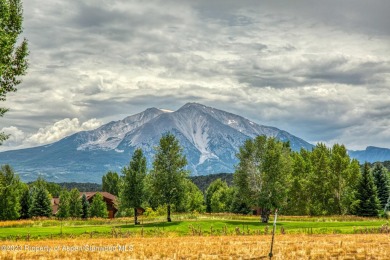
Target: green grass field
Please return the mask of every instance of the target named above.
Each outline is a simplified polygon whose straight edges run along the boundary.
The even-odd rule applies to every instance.
[[[123,218],[110,220],[104,219],[93,219],[85,221],[81,220],[36,220],[0,222],[0,240],[34,239],[47,239],[65,237],[120,237],[143,236],[175,236],[198,235],[206,236],[215,235],[257,235],[270,234],[272,230],[273,220],[271,217],[269,224],[260,223],[258,217],[252,216],[243,216],[228,214],[205,214],[196,216],[190,215],[174,215],[171,223],[166,222],[164,217],[152,218],[140,217],[141,225],[134,226],[132,218]],[[361,218],[350,216],[320,217],[299,217],[279,216],[277,224],[277,234],[343,234],[366,233],[380,233],[389,231],[388,220],[384,219],[370,218]]]

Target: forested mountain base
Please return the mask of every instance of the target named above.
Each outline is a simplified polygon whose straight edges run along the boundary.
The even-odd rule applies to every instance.
[[[205,192],[212,182],[218,179],[220,179],[228,184],[228,186],[232,186],[233,184],[233,173],[216,173],[218,174],[213,174],[198,176],[191,176],[189,177],[192,182],[203,192]]]

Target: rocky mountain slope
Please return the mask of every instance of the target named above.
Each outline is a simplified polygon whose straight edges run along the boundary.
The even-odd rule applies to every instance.
[[[169,132],[173,133],[179,140],[188,161],[188,168],[193,176],[205,174],[234,171],[234,166],[237,162],[235,155],[245,140],[260,135],[273,136],[282,141],[289,141],[293,150],[298,150],[302,148],[311,149],[313,145],[287,132],[274,127],[259,125],[241,116],[195,103],[188,103],[176,111],[170,111],[154,108],[150,108],[138,114],[127,117],[122,120],[108,123],[94,130],[76,133],[52,144],[38,147],[0,153],[0,164],[10,163],[25,181],[35,180],[39,174],[49,181],[62,182],[74,181],[79,182],[101,182],[101,176],[109,170],[120,172],[123,166],[128,164],[134,150],[138,147],[142,147],[150,167],[154,154],[154,148],[163,134]],[[364,160],[364,152],[351,152],[351,155]],[[390,150],[379,153],[384,154],[384,158],[390,159]],[[370,158],[374,160],[376,155],[371,154]]]

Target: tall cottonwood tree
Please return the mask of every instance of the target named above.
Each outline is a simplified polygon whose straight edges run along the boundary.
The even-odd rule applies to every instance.
[[[311,197],[309,208],[310,215],[327,215],[332,214],[329,212],[334,212],[336,207],[334,197],[333,199],[332,177],[330,169],[331,151],[326,145],[322,143],[318,143],[312,151],[310,156],[312,168],[312,172],[309,176],[309,188],[312,192]]]
[[[128,167],[124,167],[122,170],[122,183],[120,191],[120,207],[124,209],[129,208],[134,208],[134,221],[135,225],[139,224],[137,217],[137,208],[141,206],[145,198],[144,181],[146,175],[147,167],[146,159],[143,154],[142,149],[137,148],[134,153]]]
[[[0,220],[11,220],[18,219],[20,215],[20,194],[22,190],[21,183],[18,176],[15,174],[13,169],[8,165],[3,165],[0,169]]]
[[[118,173],[110,171],[107,174],[102,177],[102,190],[110,193],[116,196],[118,196],[119,192],[119,177]]]
[[[5,101],[7,93],[16,91],[16,86],[22,82],[19,77],[25,74],[28,66],[27,60],[26,58],[28,54],[27,41],[25,38],[18,46],[18,36],[22,33],[23,11],[21,0],[0,0],[0,101]],[[4,133],[0,133],[0,146],[4,140],[5,141],[9,136]],[[8,110],[9,109],[0,106],[0,117],[3,117]]]
[[[234,181],[237,189],[237,193],[242,195],[246,199],[248,204],[252,206],[257,206],[261,208],[261,221],[267,223],[272,209],[281,208],[286,202],[286,192],[288,189],[288,184],[287,180],[291,170],[291,163],[290,150],[289,146],[273,138],[269,138],[265,136],[259,136],[252,140],[247,140],[241,148],[237,155],[239,162],[235,172]]]
[[[289,181],[290,183],[287,196],[288,200],[288,205],[285,210],[285,213],[292,215],[307,215],[311,212],[309,206],[311,202],[311,194],[309,178],[312,173],[312,166],[310,158],[311,152],[301,148],[300,152],[296,152],[292,153],[292,170],[291,175]]]
[[[167,132],[160,140],[159,145],[155,148],[156,152],[153,164],[153,169],[151,173],[151,181],[155,196],[156,196],[161,204],[166,204],[167,208],[167,221],[171,223],[171,208],[172,204],[180,204],[180,201],[183,197],[185,189],[185,179],[189,173],[184,169],[187,164],[186,158],[182,153],[182,148],[173,134]]]
[[[340,214],[338,215],[349,213],[350,210],[348,206],[354,203],[354,196],[353,192],[356,188],[359,179],[360,173],[357,160],[351,160],[348,154],[346,147],[344,145],[334,144],[331,150],[330,163],[330,176],[329,181],[331,182],[330,186],[333,193],[333,200],[336,207],[329,213],[334,214]]]
[[[360,167],[357,160],[351,160],[344,145],[335,144],[331,149],[322,144],[317,144],[311,152],[303,149],[298,153],[292,153],[292,173],[289,182],[287,214],[296,215],[319,215],[342,214],[353,214],[356,207],[356,192],[357,186],[360,176]]]

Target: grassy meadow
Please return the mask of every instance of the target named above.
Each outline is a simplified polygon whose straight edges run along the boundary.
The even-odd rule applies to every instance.
[[[231,214],[212,214],[190,215],[185,214],[181,215],[173,215],[173,222],[168,223],[163,216],[155,218],[150,218],[140,217],[141,225],[134,225],[132,218],[105,219],[73,220],[63,220],[63,221],[52,219],[9,221],[0,222],[0,240],[32,240],[52,238],[101,237],[132,237],[199,236],[244,235],[266,235],[271,234],[273,222],[272,216],[268,224],[261,223],[257,216],[243,216]],[[278,218],[276,234],[349,234],[372,233],[385,233],[390,230],[388,221],[384,219],[372,218],[362,218],[351,216],[319,217],[303,217],[281,216]]]
[[[95,258],[106,259],[244,259],[252,258],[259,259],[268,255],[271,240],[273,219],[268,224],[260,223],[259,218],[255,216],[243,216],[231,214],[181,214],[173,216],[171,223],[167,223],[164,216],[152,218],[140,217],[141,225],[134,226],[132,218],[75,220],[64,220],[46,219],[11,221],[0,222],[0,259],[91,259]],[[307,217],[279,216],[275,236],[274,259],[322,259],[326,258],[349,259],[386,259],[390,253],[390,230],[388,220],[375,218],[363,218],[351,216],[317,217]]]

